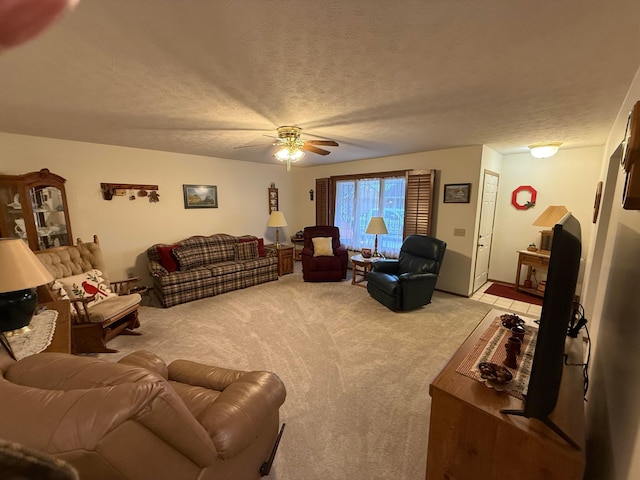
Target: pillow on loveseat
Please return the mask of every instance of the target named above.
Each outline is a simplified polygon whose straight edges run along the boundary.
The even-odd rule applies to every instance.
[[[258,253],[259,257],[265,257],[266,254],[264,246],[264,238],[258,238],[257,241],[257,245]],[[240,237],[239,240],[240,243],[243,243],[255,241],[255,237],[251,237],[247,236],[248,237]]]
[[[169,272],[174,272],[178,270],[178,264],[173,254],[174,250],[179,247],[178,243],[173,245],[163,246],[157,246],[157,249],[160,260],[161,265]]]
[[[173,250],[173,255],[178,263],[178,270],[183,271],[205,265],[206,261],[205,257],[205,253],[201,247],[196,245],[197,246],[180,246]]]
[[[240,261],[251,260],[259,257],[258,250],[258,244],[257,240],[246,242],[240,242],[234,245],[234,255],[235,261]]]

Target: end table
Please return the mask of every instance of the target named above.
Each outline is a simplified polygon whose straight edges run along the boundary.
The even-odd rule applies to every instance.
[[[293,273],[294,269],[294,246],[281,244],[277,248],[275,244],[269,244],[265,245],[265,249],[275,250],[277,252],[278,262],[278,275],[280,276]]]
[[[379,257],[364,258],[360,253],[351,257],[352,267],[352,285],[356,285],[366,280],[367,273],[371,271],[372,265],[381,258]],[[359,279],[356,278],[359,273],[362,277]],[[365,285],[357,285],[363,287]]]

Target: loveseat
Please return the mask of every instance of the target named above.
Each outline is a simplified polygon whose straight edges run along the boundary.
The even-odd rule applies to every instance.
[[[210,236],[193,236],[171,245],[157,244],[147,249],[148,267],[154,283],[154,292],[164,308],[271,281],[278,279],[278,266],[277,251],[265,249],[262,239],[248,235],[237,237],[226,234],[215,234]]]
[[[23,445],[67,462],[78,471],[80,478],[95,480],[167,480],[184,479],[257,480],[269,467],[277,445],[280,407],[285,400],[286,389],[275,373],[260,371],[247,372],[209,366],[185,360],[176,360],[168,365],[151,352],[134,352],[114,364],[98,358],[57,353],[40,353],[15,361],[0,352],[0,438]]]

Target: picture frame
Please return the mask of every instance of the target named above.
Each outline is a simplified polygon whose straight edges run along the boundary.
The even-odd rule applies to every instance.
[[[269,187],[271,188],[268,188],[268,200],[269,214],[270,214],[274,211],[278,210],[279,203],[278,194],[278,188],[273,187]]]
[[[218,208],[217,190],[217,186],[213,185],[189,185],[183,184],[184,209],[201,208]]]
[[[443,203],[470,203],[471,183],[462,183],[458,184],[444,184],[444,196]]]

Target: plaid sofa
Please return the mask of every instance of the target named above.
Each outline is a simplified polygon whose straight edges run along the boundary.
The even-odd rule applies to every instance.
[[[170,272],[162,264],[158,247],[174,247],[166,244],[156,244],[147,249],[148,265],[149,271],[154,281],[154,291],[164,308],[278,279],[278,265],[277,252],[268,248],[263,257],[258,256],[257,244],[258,238],[251,236],[234,237],[226,234],[215,234],[210,236],[193,236],[176,243],[172,253],[178,264],[178,270]]]

